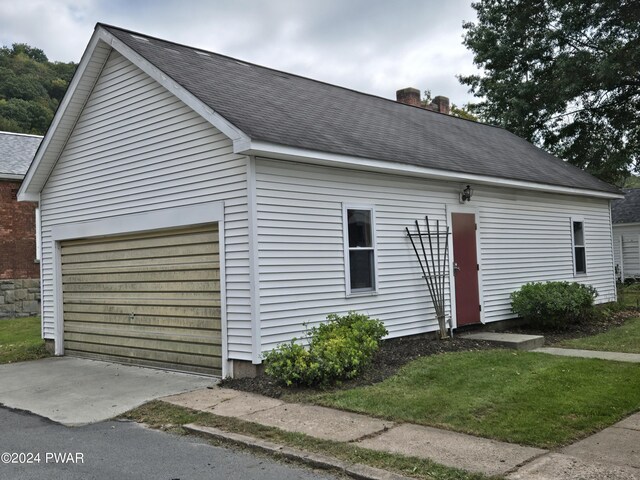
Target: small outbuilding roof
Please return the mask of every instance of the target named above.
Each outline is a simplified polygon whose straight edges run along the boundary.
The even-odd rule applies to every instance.
[[[43,137],[36,135],[31,135],[8,132],[0,132],[0,178],[22,178],[26,173]]]
[[[624,189],[625,196],[624,199],[616,200],[612,201],[612,224],[640,223],[640,188],[634,189]]]

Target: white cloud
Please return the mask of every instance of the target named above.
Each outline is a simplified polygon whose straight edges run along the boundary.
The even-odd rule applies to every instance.
[[[270,67],[386,97],[393,98],[397,89],[409,86],[449,96],[454,103],[463,104],[472,98],[455,78],[456,74],[473,72],[472,56],[462,44],[462,20],[473,20],[474,14],[469,1],[460,0],[450,1],[422,0],[408,4],[381,0],[214,0],[0,0],[0,42],[5,46],[19,41],[43,49],[51,60],[78,62],[97,22],[108,23],[172,41],[206,49]]]

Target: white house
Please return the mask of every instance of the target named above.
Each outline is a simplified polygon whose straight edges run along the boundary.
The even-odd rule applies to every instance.
[[[612,213],[614,248],[614,256],[618,277],[623,281],[630,278],[640,279],[640,189],[626,189],[624,199],[617,200],[612,203]]]
[[[512,319],[509,295],[527,281],[576,280],[597,287],[600,303],[616,299],[609,201],[621,197],[619,190],[555,158],[505,130],[342,88],[98,23],[66,95],[22,185],[20,199],[40,201],[42,246],[43,337],[55,344],[55,352],[224,375],[251,375],[264,352],[304,332],[305,323],[321,322],[331,312],[361,311],[383,320],[392,338],[437,330],[432,302],[405,228],[426,218],[453,227],[448,242],[453,251],[447,274],[447,313],[454,327]],[[461,202],[461,193],[469,185],[472,199]]]

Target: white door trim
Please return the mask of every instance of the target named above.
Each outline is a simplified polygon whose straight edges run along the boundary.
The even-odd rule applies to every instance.
[[[485,310],[483,292],[483,267],[482,263],[480,235],[481,224],[479,211],[477,207],[473,205],[463,204],[447,204],[446,209],[447,223],[449,227],[450,234],[448,239],[449,243],[449,279],[452,327],[457,328],[455,280],[453,267],[454,261],[452,224],[452,213],[465,213],[474,214],[477,227],[476,234],[476,249],[477,261],[479,266],[478,277],[478,288],[479,300],[481,309],[480,314],[480,320],[483,325],[485,322]]]

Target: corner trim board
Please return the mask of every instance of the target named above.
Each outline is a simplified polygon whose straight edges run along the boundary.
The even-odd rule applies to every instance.
[[[259,240],[257,223],[256,174],[256,166],[255,157],[249,155],[247,165],[247,196],[249,248],[250,301],[251,309],[251,328],[252,350],[252,364],[261,364],[261,361],[260,300],[259,267]]]

